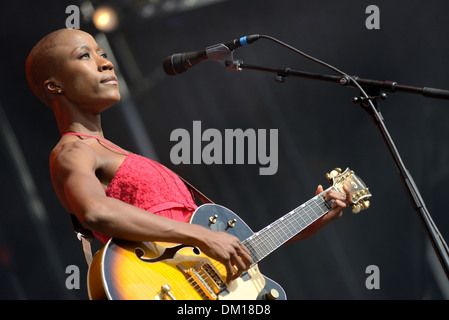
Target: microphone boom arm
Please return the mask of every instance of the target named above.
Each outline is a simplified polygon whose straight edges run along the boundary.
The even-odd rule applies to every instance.
[[[405,85],[401,85],[393,81],[384,81],[359,78],[356,76],[352,76],[352,78],[363,87],[368,88],[376,88],[382,91],[393,93],[398,92],[402,92],[421,95],[425,97],[449,100],[449,90],[445,90],[436,88],[420,87]],[[344,86],[358,88],[349,77],[321,74],[295,70],[288,68],[280,68],[276,69],[246,64],[239,62],[238,67],[241,69],[245,69],[276,73],[277,77],[276,78],[278,82],[284,82],[286,77],[291,76],[324,81],[338,83]]]

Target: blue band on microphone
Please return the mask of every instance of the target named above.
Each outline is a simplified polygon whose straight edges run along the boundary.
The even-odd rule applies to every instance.
[[[241,46],[245,46],[249,44],[247,42],[247,38],[245,35],[243,38],[242,36],[239,40],[239,41],[241,45]]]

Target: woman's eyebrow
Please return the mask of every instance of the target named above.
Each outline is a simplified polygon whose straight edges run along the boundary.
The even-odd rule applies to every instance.
[[[89,46],[87,45],[82,45],[80,46],[75,48],[72,52],[73,53],[78,50],[81,49],[89,49]]]
[[[72,54],[76,52],[78,50],[90,50],[90,47],[87,45],[82,45],[80,46],[75,48],[72,52]],[[95,52],[104,52],[99,46],[97,47]]]

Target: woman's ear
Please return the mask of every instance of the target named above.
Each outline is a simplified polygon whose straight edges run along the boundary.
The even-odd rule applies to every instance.
[[[63,89],[58,85],[57,85],[53,79],[49,79],[44,82],[44,87],[46,92],[53,94],[61,94],[63,93]]]

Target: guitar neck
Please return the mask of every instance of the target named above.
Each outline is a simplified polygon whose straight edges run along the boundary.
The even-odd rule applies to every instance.
[[[324,199],[324,194],[332,187],[316,196],[272,223],[243,241],[243,243],[248,249],[253,260],[253,265],[257,263],[274,251],[329,211],[331,208],[332,200],[327,203]]]

